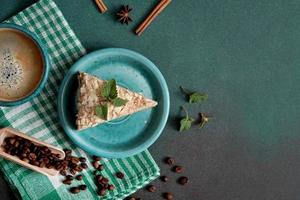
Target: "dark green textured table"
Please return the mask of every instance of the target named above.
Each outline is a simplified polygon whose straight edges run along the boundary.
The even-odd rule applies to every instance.
[[[86,48],[90,51],[107,47],[122,47],[137,51],[145,55],[157,65],[165,77],[169,87],[171,98],[171,109],[168,123],[161,138],[149,149],[162,170],[162,174],[168,174],[172,180],[168,183],[154,182],[159,191],[151,195],[143,189],[135,195],[144,199],[160,199],[161,192],[168,191],[174,193],[175,199],[212,200],[232,200],[239,199],[280,200],[300,199],[300,105],[300,0],[256,0],[174,0],[141,37],[135,36],[132,31],[157,0],[106,0],[109,11],[101,16],[91,0],[55,0],[65,16]],[[193,116],[197,116],[198,111],[208,112],[216,118],[202,130],[195,128],[185,133],[177,132],[177,122],[181,105],[185,105]],[[161,161],[165,155],[173,156],[179,164],[184,166],[184,174],[190,178],[190,184],[183,187],[175,183],[175,177]],[[198,106],[186,104],[179,91],[179,84],[192,89],[207,92],[210,100]],[[35,1],[0,0],[0,21],[6,19]],[[130,4],[134,9],[133,14],[134,22],[127,27],[115,21],[115,11],[123,4]],[[15,199],[1,177],[0,186],[1,200]]]

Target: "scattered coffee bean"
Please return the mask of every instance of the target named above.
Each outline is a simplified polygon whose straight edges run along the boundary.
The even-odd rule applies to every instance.
[[[104,166],[101,164],[100,164],[97,169],[100,171],[104,170]]]
[[[74,194],[76,194],[80,192],[80,189],[77,187],[72,187],[71,189],[70,187],[70,192]]]
[[[186,185],[189,181],[187,177],[183,176],[178,179],[178,183],[182,185]]]
[[[97,169],[99,166],[99,162],[98,161],[94,161],[92,164],[95,169]]]
[[[97,194],[100,196],[104,196],[106,194],[106,190],[107,189],[103,188],[99,190],[98,190]]]
[[[115,174],[117,178],[122,179],[124,178],[124,174],[122,172],[118,172]]]
[[[103,179],[103,176],[101,175],[96,175],[96,180],[101,181],[99,180]]]
[[[76,175],[76,179],[80,181],[84,178],[83,177],[82,175],[78,175],[77,177]]]
[[[169,165],[174,165],[175,161],[174,159],[170,157],[166,157],[165,159],[165,163]]]
[[[166,182],[168,181],[168,177],[166,176],[162,176],[160,177],[161,181]]]
[[[177,173],[181,173],[183,171],[183,167],[179,166],[174,166],[173,169],[173,171]]]
[[[79,162],[79,158],[78,157],[74,157],[72,156],[70,161],[72,162],[70,163],[77,164]]]
[[[71,185],[72,181],[73,180],[67,179],[66,178],[63,182],[63,184],[70,185]]]
[[[153,185],[148,185],[146,188],[148,192],[152,192],[151,193],[156,191],[156,187]]]
[[[66,178],[67,179],[73,180],[74,179],[72,175],[67,175]]]
[[[99,181],[103,184],[105,184],[109,182],[110,181],[106,178],[103,178]]]
[[[80,165],[82,169],[87,169],[88,167],[89,166],[85,163],[81,163]]]
[[[63,151],[64,151],[66,155],[70,155],[71,154],[71,150],[69,149],[63,149]]]
[[[108,185],[108,190],[112,191],[113,190],[115,189],[114,185]]]
[[[84,185],[80,185],[79,188],[81,190],[86,190],[87,188],[87,186],[83,184]]]
[[[93,160],[96,161],[100,161],[101,159],[101,158],[97,156],[93,156]]]
[[[77,170],[71,169],[70,168],[70,172],[72,175],[76,175],[77,172],[75,171]]]
[[[62,176],[66,176],[67,175],[67,171],[65,170],[61,170],[60,173]]]
[[[86,162],[86,158],[82,157],[79,158],[80,162],[82,162],[82,163]]]
[[[136,198],[132,197],[127,197],[126,200],[138,200]]]
[[[167,200],[172,200],[173,199],[173,195],[171,193],[167,192],[163,194],[163,198]]]

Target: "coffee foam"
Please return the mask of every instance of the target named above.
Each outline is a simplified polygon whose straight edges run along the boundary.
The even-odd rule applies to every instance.
[[[44,63],[42,54],[40,49],[36,43],[29,37],[23,33],[19,31],[12,29],[6,28],[2,28],[0,31],[0,101],[15,101],[23,98],[29,95],[36,89],[40,82],[43,74],[44,68]]]

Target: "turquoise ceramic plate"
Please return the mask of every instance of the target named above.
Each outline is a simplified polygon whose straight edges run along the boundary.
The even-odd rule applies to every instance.
[[[148,148],[160,135],[166,123],[169,112],[169,94],[166,82],[159,70],[152,62],[143,56],[135,52],[128,50],[116,48],[110,48],[96,51],[85,56],[73,65],[64,79],[60,88],[58,100],[58,110],[61,123],[65,131],[75,144],[90,154],[110,158],[117,158],[130,156],[138,153]],[[147,97],[158,101],[158,106],[152,109],[148,109],[98,126],[80,131],[77,131],[75,125],[75,117],[77,112],[76,101],[76,94],[78,89],[77,74],[80,70],[104,79],[116,79],[118,84],[133,91],[140,93]]]

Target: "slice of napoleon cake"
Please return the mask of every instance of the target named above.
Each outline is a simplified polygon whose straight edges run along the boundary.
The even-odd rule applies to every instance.
[[[80,72],[78,76],[79,84],[78,112],[76,121],[77,129],[80,130],[95,126],[105,122],[125,116],[146,109],[154,107],[158,104],[156,101],[149,99],[140,94],[131,91],[122,87],[116,85],[115,80],[105,81],[93,76],[86,73]]]

